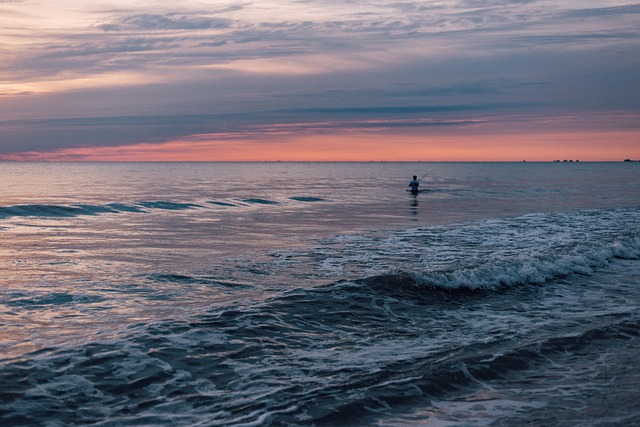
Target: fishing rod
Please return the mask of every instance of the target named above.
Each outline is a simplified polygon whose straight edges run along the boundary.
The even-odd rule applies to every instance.
[[[430,171],[424,175],[417,179],[417,181],[419,181],[433,173],[436,170],[434,169]]]

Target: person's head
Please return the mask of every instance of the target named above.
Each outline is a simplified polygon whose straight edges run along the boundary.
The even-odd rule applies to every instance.
[[[417,176],[414,175],[413,178],[413,180],[417,180]]]

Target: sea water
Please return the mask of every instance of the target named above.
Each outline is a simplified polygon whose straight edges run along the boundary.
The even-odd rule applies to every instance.
[[[0,426],[282,426],[311,425],[395,426],[640,425],[640,404],[640,163],[0,163]],[[406,192],[411,175],[423,176],[419,195]]]

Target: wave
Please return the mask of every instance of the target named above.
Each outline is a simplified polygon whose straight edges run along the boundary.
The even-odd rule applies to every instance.
[[[221,201],[208,201],[207,203],[219,206],[227,207],[231,207],[236,206],[238,205],[232,203]]]
[[[103,297],[96,295],[90,295],[76,294],[61,292],[53,292],[39,294],[35,293],[27,295],[18,293],[13,295],[6,295],[3,303],[10,307],[19,307],[25,309],[30,309],[39,310],[37,309],[47,310],[52,308],[55,309],[61,306],[77,304],[87,304],[104,301]]]
[[[312,270],[317,278],[339,278],[379,287],[404,288],[414,287],[447,290],[497,290],[525,285],[537,285],[575,275],[588,276],[616,259],[640,260],[640,211],[636,209],[587,211],[564,214],[536,214],[464,224],[437,226],[399,231],[339,236],[322,240],[320,245],[302,251],[286,250],[273,256],[285,269]]]
[[[506,238],[493,235],[493,245],[487,248],[489,230],[505,230],[509,235],[509,224],[522,226],[522,219],[457,228],[456,238],[486,228],[480,247],[466,246],[470,266],[463,270],[491,285],[485,287],[425,285],[414,272],[373,275],[357,280],[339,280],[322,286],[283,290],[268,297],[256,286],[251,287],[262,296],[255,302],[211,307],[193,317],[130,324],[124,331],[96,336],[88,344],[42,349],[37,353],[0,365],[0,374],[7,382],[0,392],[0,421],[8,425],[37,425],[39,420],[65,425],[340,425],[383,425],[367,419],[411,407],[430,407],[432,401],[454,399],[461,394],[490,389],[492,382],[509,383],[525,372],[530,378],[552,369],[554,376],[571,378],[573,367],[558,369],[574,357],[599,359],[630,343],[639,349],[640,325],[637,308],[607,311],[582,300],[573,313],[565,313],[573,301],[562,298],[551,308],[552,300],[562,286],[510,288],[498,278],[513,274],[508,262],[519,258],[523,271],[529,271],[532,264],[556,261],[558,266],[567,265],[580,277],[617,258],[636,260],[640,255],[636,233],[619,234],[610,230],[589,241],[564,234],[542,248],[524,253],[519,249],[503,248]],[[164,286],[169,283],[210,285],[214,291],[219,287],[234,287],[242,283],[221,281],[211,274],[182,273],[144,275],[145,280]],[[409,239],[416,239],[423,245],[431,243],[432,229],[407,231],[374,243],[385,253],[407,245]],[[48,294],[38,298],[17,297],[15,303],[40,309],[45,305],[70,305],[67,294]],[[363,248],[363,236],[342,239],[347,255],[353,247]],[[523,283],[539,283],[538,274],[521,274]],[[560,267],[552,267],[546,281],[565,274]],[[589,292],[606,301],[608,296],[601,287]],[[621,286],[616,287],[617,300],[601,304],[619,305]],[[454,229],[438,228],[439,236]],[[499,285],[506,292],[492,292]]]
[[[113,203],[102,205],[81,204],[63,205],[39,204],[4,206],[0,208],[0,218],[21,217],[65,218],[83,216],[87,215],[92,216],[103,214],[128,212],[129,213],[141,213],[148,209],[177,210],[192,209],[200,206],[195,204],[169,202],[167,201],[155,201],[153,202],[141,202],[133,204]]]
[[[257,205],[270,206],[281,205],[278,201],[260,198],[245,198],[240,200],[240,205],[237,201],[209,200],[204,204],[167,201],[169,200],[145,201],[126,203],[116,202],[104,204],[70,204],[66,205],[50,204],[25,204],[5,206],[0,206],[0,219],[16,217],[68,218],[82,216],[92,216],[104,214],[125,213],[143,213],[151,210],[178,211],[206,208],[206,204],[221,207],[237,207],[243,204],[256,206]],[[305,203],[326,201],[323,198],[306,197],[290,197],[291,202]]]
[[[69,206],[61,205],[35,204],[31,205],[19,205],[0,207],[0,218],[17,217],[59,217],[57,218],[73,217],[83,215],[95,215],[101,213],[110,213],[117,212],[117,210],[107,205],[103,206],[87,205],[73,205]]]
[[[172,210],[185,210],[194,208],[198,208],[202,207],[201,205],[189,203],[181,203],[166,201],[153,201],[149,202],[139,202],[138,204],[144,207],[153,209]]]
[[[246,199],[242,199],[242,201],[249,204],[268,205],[278,205],[279,203],[280,202],[265,199],[257,198],[244,198]]]
[[[105,206],[111,209],[116,212],[135,212],[133,213],[143,212],[143,209],[141,207],[133,205],[129,205],[121,203],[112,203],[105,205]]]
[[[220,278],[212,276],[201,276],[181,274],[153,274],[148,277],[154,282],[180,284],[191,284],[210,285],[215,287],[232,288],[240,289],[245,288],[252,288],[248,284],[237,281],[229,280],[221,280]]]
[[[338,425],[344,419],[361,420],[356,425],[366,425],[367,418],[372,419],[372,413],[385,413],[393,407],[408,408],[414,400],[423,404],[454,396],[460,398],[462,394],[477,389],[492,390],[491,383],[510,377],[515,373],[534,372],[533,376],[526,381],[545,378],[543,372],[551,366],[555,367],[553,376],[557,381],[566,376],[569,382],[576,373],[570,367],[564,371],[558,368],[579,353],[582,358],[592,358],[595,366],[582,366],[583,371],[592,370],[591,377],[598,372],[598,363],[603,356],[602,352],[610,351],[619,343],[634,340],[636,348],[640,332],[640,321],[630,321],[611,324],[589,330],[574,336],[563,336],[546,339],[505,350],[497,346],[483,344],[469,346],[457,354],[447,353],[433,357],[416,360],[413,364],[386,370],[362,379],[351,386],[360,390],[362,398],[351,401],[347,400],[332,411],[313,419],[314,425]],[[279,420],[293,422],[290,418],[278,414]]]
[[[384,305],[396,303],[399,314],[404,303],[389,299],[378,301],[354,283],[341,283],[322,289],[294,291],[252,307],[227,307],[189,321],[173,321],[134,325],[119,339],[92,342],[81,347],[44,349],[34,356],[0,366],[5,385],[0,392],[0,419],[9,425],[36,425],[35,419],[58,424],[93,425],[341,425],[348,420],[351,425],[366,425],[367,417],[416,404],[454,397],[518,372],[540,372],[552,365],[556,376],[568,374],[558,369],[562,358],[588,354],[602,358],[601,347],[609,350],[640,337],[640,321],[632,319],[600,318],[597,323],[551,336],[531,337],[525,342],[509,339],[450,341],[439,347],[431,345],[433,321],[456,307],[444,303],[434,314],[435,306],[404,307],[412,312],[401,319]],[[192,280],[189,276],[166,277],[167,280]]]
[[[327,201],[324,199],[316,197],[302,196],[298,196],[294,197],[290,197],[291,200],[303,202],[318,202]]]
[[[576,274],[581,275],[591,275],[595,270],[604,266],[616,258],[634,260],[640,259],[640,238],[636,237],[601,245],[580,247],[563,253],[559,252],[548,254],[520,255],[516,257],[488,260],[478,266],[451,271],[429,271],[410,274],[416,285],[448,289],[459,289],[463,288],[474,290],[498,289],[530,284],[537,285],[550,281]]]

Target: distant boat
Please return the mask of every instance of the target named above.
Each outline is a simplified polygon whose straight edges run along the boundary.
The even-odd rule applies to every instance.
[[[625,159],[624,162],[640,162],[640,160]]]

